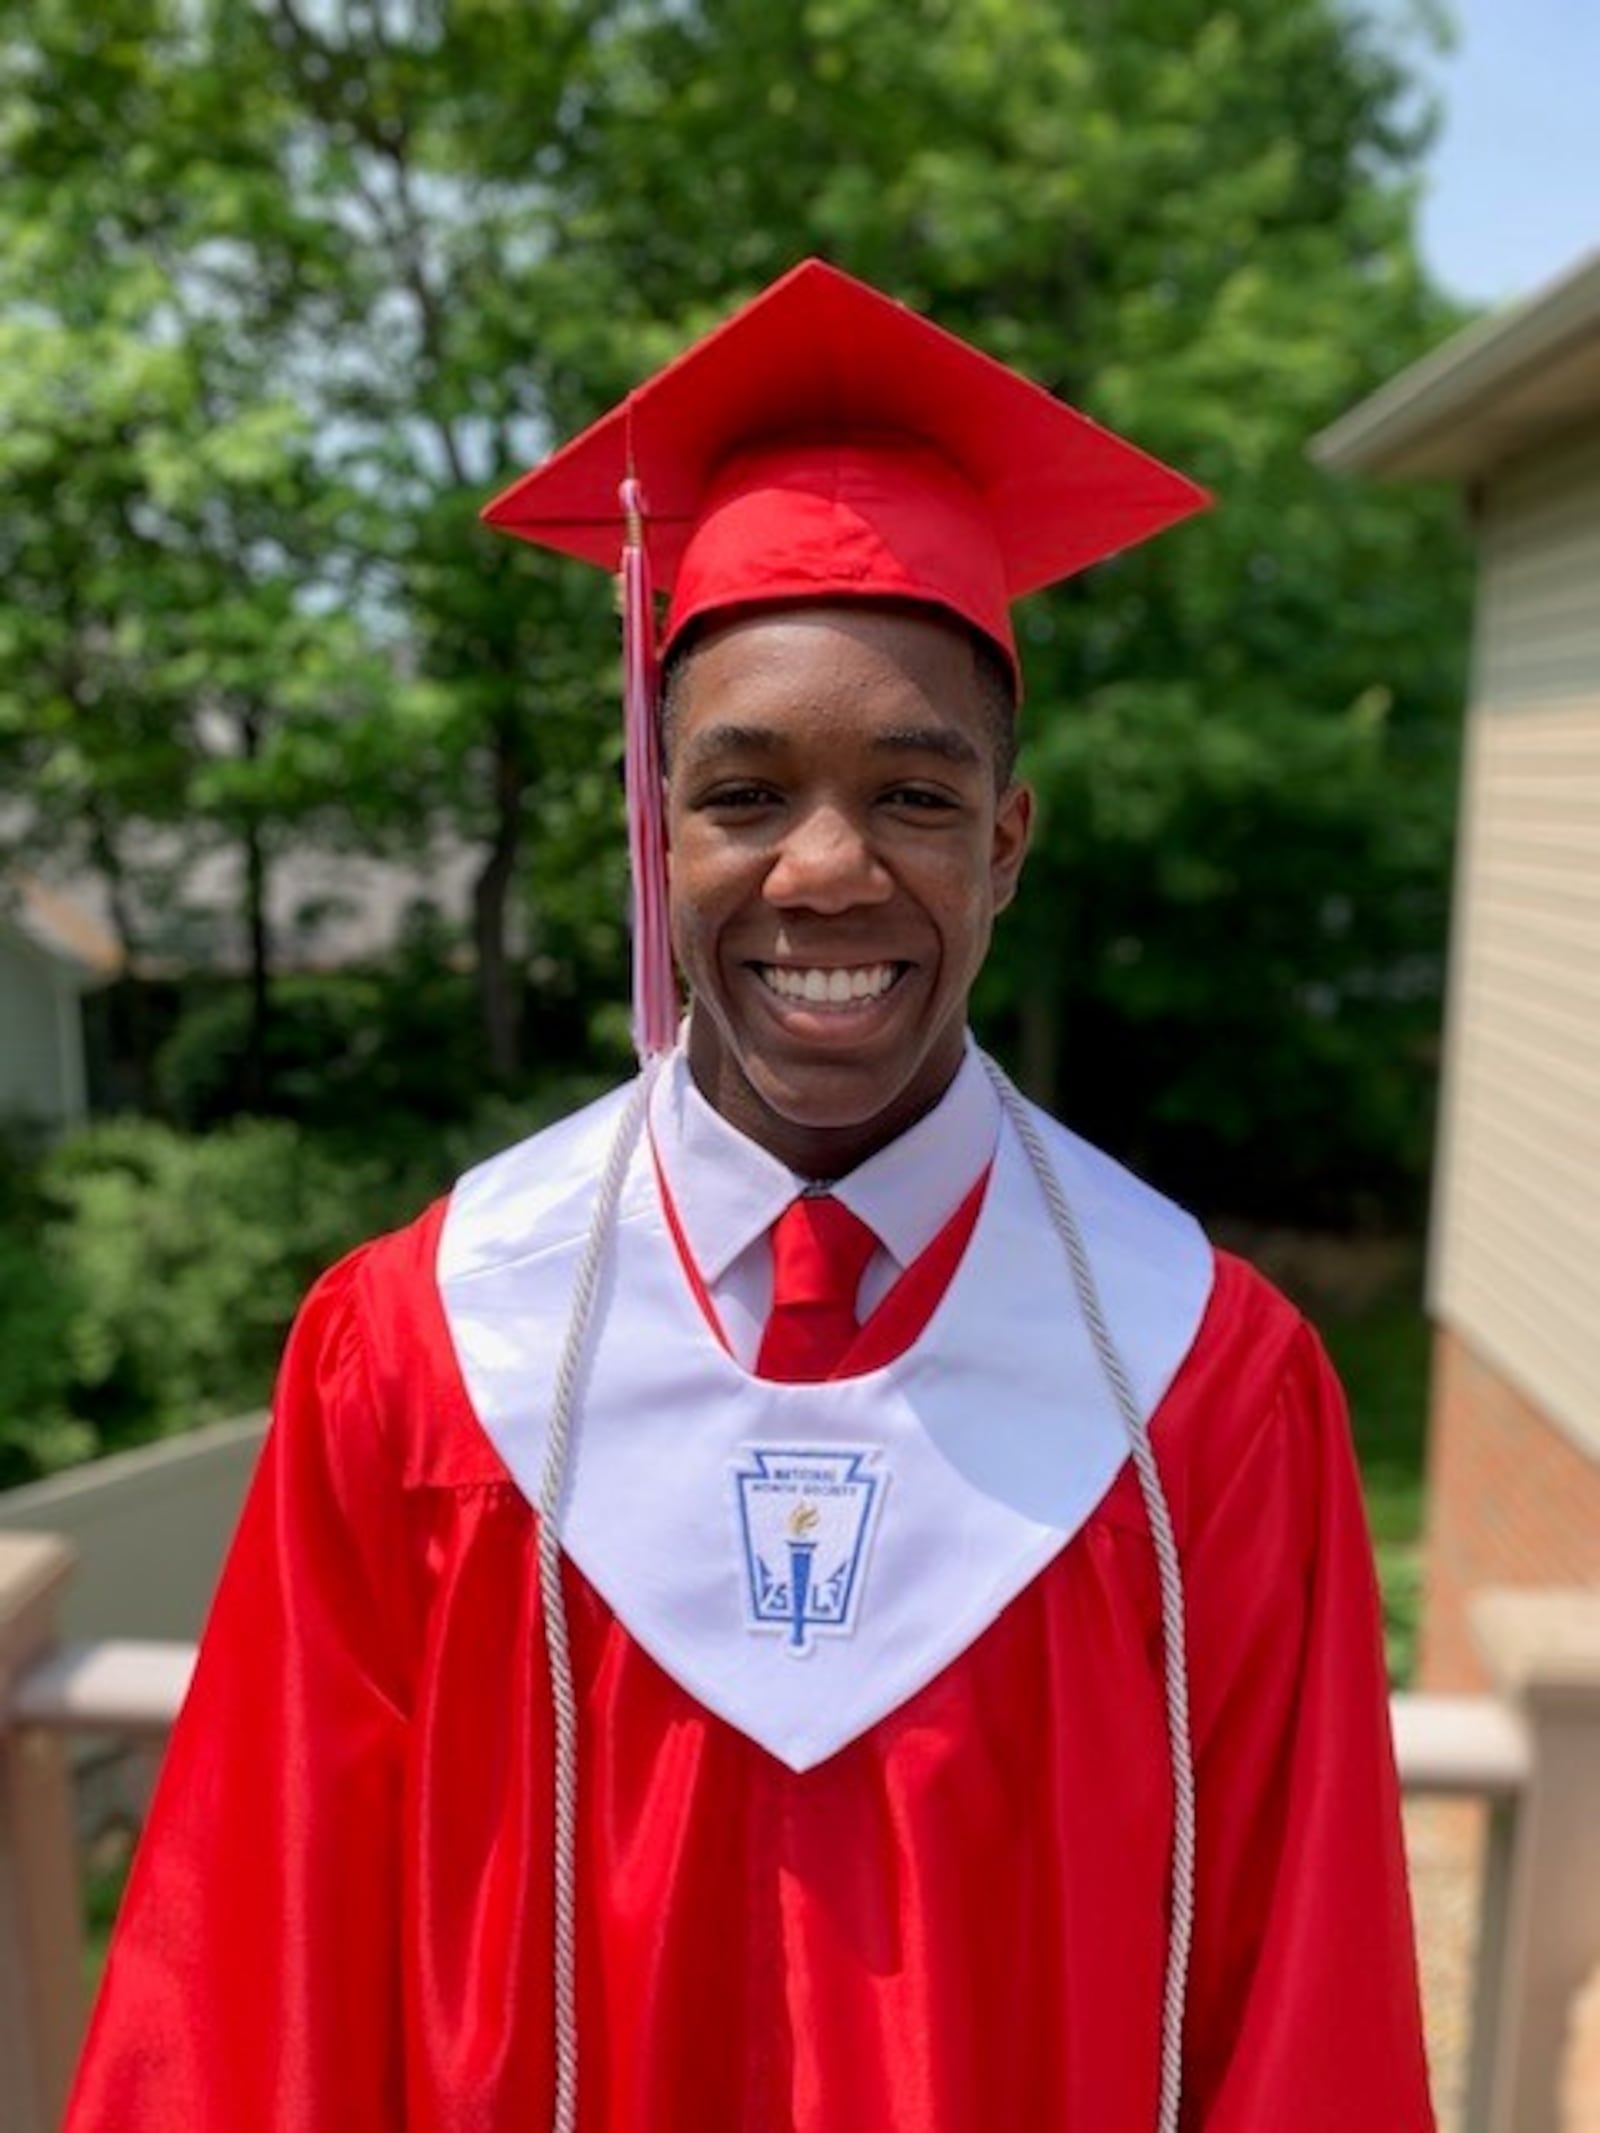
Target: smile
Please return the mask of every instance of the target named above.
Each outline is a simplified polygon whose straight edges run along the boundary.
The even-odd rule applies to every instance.
[[[869,1003],[882,997],[892,987],[906,966],[893,963],[880,963],[846,968],[824,968],[755,964],[758,975],[769,990],[782,1000],[812,1007],[847,1008]]]

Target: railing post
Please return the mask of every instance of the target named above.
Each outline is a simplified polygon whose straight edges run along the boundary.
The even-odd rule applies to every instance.
[[[81,2034],[84,2000],[82,1901],[67,1750],[62,1739],[8,1722],[13,1688],[20,1674],[54,1643],[57,1602],[73,1568],[74,1550],[51,1535],[0,1534],[0,2098],[6,2099],[6,2133],[45,2133],[59,2123]]]
[[[1473,1631],[1497,1689],[1520,1711],[1531,1741],[1531,1774],[1512,1837],[1498,2005],[1477,2010],[1491,2030],[1474,2056],[1487,2086],[1478,2120],[1488,2133],[1559,2133],[1563,2060],[1571,2008],[1600,1956],[1600,1591],[1493,1591],[1480,1594],[1471,1607]]]

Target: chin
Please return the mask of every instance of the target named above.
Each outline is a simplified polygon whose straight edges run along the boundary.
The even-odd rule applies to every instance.
[[[867,1059],[766,1062],[753,1058],[740,1061],[741,1078],[762,1113],[795,1133],[877,1138],[873,1129],[880,1126],[888,1139],[936,1102],[959,1065],[959,1054],[947,1071],[940,1071],[926,1054],[898,1072],[885,1072],[884,1064]]]
[[[810,1131],[847,1130],[859,1128],[894,1109],[901,1092],[897,1091],[885,1099],[881,1077],[859,1072],[852,1074],[822,1071],[813,1076],[800,1077],[749,1075],[748,1085],[762,1107],[791,1126]]]

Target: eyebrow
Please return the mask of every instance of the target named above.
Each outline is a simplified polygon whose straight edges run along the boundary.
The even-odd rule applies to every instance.
[[[738,753],[775,754],[784,746],[782,738],[774,729],[730,723],[720,723],[697,732],[683,748],[681,762],[689,768],[724,754]]]
[[[957,728],[941,726],[916,726],[891,729],[872,738],[871,753],[880,756],[925,755],[962,767],[981,764],[983,754],[969,738]],[[689,768],[724,754],[781,754],[789,744],[787,737],[771,727],[721,723],[697,732],[683,750],[683,763]]]
[[[932,756],[953,765],[964,766],[980,764],[983,760],[982,753],[964,733],[952,726],[895,728],[874,738],[872,745],[874,754],[919,754]]]

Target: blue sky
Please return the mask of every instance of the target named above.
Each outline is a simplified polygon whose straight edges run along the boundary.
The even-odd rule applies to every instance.
[[[1498,303],[1531,293],[1600,244],[1600,0],[1446,0],[1458,26],[1455,51],[1426,69],[1443,101],[1444,125],[1431,155],[1420,226],[1423,253],[1437,276],[1452,292],[1468,299]]]

